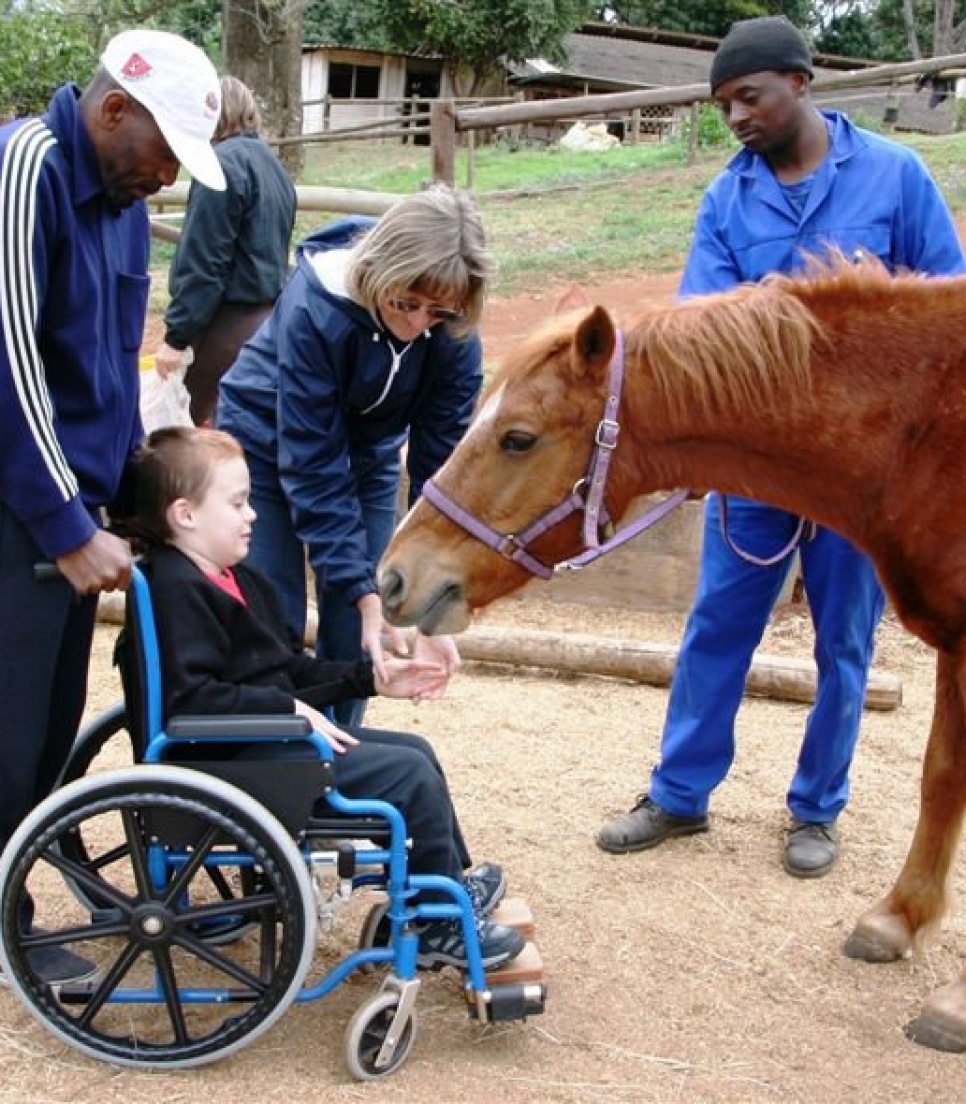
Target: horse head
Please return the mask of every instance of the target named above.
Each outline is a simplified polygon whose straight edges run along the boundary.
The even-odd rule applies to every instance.
[[[588,469],[607,394],[609,369],[618,339],[613,319],[603,307],[557,317],[508,356],[483,395],[480,407],[465,437],[438,474],[433,486],[465,514],[504,539],[500,549],[491,548],[422,497],[400,525],[381,562],[380,591],[386,618],[396,624],[418,624],[424,632],[459,632],[467,627],[472,611],[521,587],[532,576],[511,554],[516,537],[578,490]],[[542,565],[553,565],[572,556],[580,548],[581,516],[572,513],[534,538],[526,552]],[[620,479],[609,479],[607,508],[616,519],[626,505],[616,490]]]

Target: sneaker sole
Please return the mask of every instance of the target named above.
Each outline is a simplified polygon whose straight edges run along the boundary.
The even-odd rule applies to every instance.
[[[668,829],[657,838],[636,842],[631,842],[624,844],[610,843],[597,836],[597,844],[600,849],[608,853],[617,854],[625,854],[655,848],[668,839],[698,834],[708,831],[709,823],[698,825],[681,826]]]

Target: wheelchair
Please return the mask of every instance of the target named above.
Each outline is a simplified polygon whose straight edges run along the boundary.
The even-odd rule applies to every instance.
[[[547,993],[542,982],[490,982],[484,971],[470,897],[453,878],[408,873],[405,818],[388,802],[344,798],[334,784],[331,748],[304,718],[293,716],[178,716],[163,724],[158,641],[147,580],[135,566],[124,619],[128,650],[123,703],[104,713],[78,735],[60,786],[22,822],[0,858],[0,963],[11,988],[34,1017],[57,1037],[88,1056],[131,1068],[192,1068],[232,1054],[269,1031],[290,1005],[323,998],[355,972],[383,977],[376,991],[354,1012],[345,1032],[345,1056],[350,1074],[365,1081],[390,1075],[408,1059],[418,1031],[417,926],[438,919],[460,920],[468,953],[462,986],[469,1015],[484,1024],[542,1013]],[[310,981],[319,929],[330,927],[335,905],[363,888],[380,894],[362,924],[357,948]],[[97,977],[85,983],[49,985],[32,966],[31,952],[43,947],[69,949],[96,964]],[[103,748],[130,738],[134,765],[87,773]],[[446,900],[422,901],[417,895],[428,888]]]

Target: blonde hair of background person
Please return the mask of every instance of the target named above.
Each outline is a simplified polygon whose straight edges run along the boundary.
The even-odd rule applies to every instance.
[[[410,290],[437,299],[456,295],[460,302],[460,319],[447,324],[456,336],[464,336],[478,327],[485,299],[496,272],[495,262],[487,249],[482,218],[470,195],[442,186],[433,186],[397,202],[356,245],[346,271],[346,287],[351,297],[374,313],[385,299]]]
[[[234,76],[227,75],[222,77],[220,82],[222,101],[221,113],[212,140],[215,144],[227,138],[250,131],[260,134],[262,125],[261,113],[253,93],[243,82]]]

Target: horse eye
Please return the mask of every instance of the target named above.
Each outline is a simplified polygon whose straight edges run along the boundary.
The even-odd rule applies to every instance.
[[[500,446],[503,451],[517,453],[521,453],[526,452],[532,448],[537,439],[536,435],[517,430],[510,430],[501,439]]]

